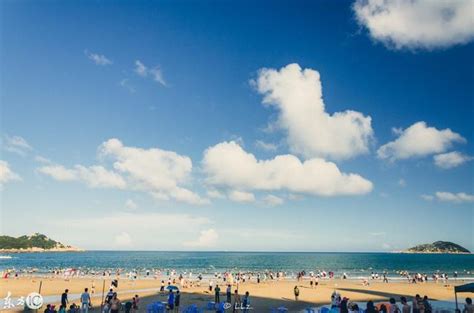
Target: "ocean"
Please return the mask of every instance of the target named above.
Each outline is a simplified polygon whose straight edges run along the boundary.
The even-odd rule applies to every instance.
[[[304,270],[305,272],[321,270],[334,272],[339,275],[345,272],[351,278],[366,277],[373,272],[381,273],[386,271],[390,277],[398,277],[397,271],[407,271],[413,273],[425,273],[430,275],[436,272],[446,273],[452,278],[454,271],[458,272],[459,277],[474,278],[474,255],[434,254],[363,253],[279,252],[166,252],[144,251],[89,251],[74,253],[28,253],[10,254],[11,258],[0,258],[0,270],[13,269],[18,271],[36,269],[38,273],[46,273],[54,269],[74,268],[89,271],[97,271],[121,269],[125,271],[136,270],[143,272],[148,269],[175,270],[179,273],[184,272],[200,273],[204,275],[227,271],[246,271],[261,272],[266,270],[287,272],[290,276]]]

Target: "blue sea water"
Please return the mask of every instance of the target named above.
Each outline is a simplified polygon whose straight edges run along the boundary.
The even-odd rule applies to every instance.
[[[381,273],[386,270],[390,276],[397,277],[397,271],[408,271],[412,273],[425,273],[429,275],[438,271],[453,276],[454,271],[458,272],[459,277],[467,277],[474,278],[474,255],[432,254],[363,253],[349,253],[271,252],[164,252],[142,251],[89,251],[74,253],[29,253],[11,254],[12,258],[8,259],[0,259],[0,270],[11,269],[22,270],[35,268],[40,272],[47,272],[54,269],[74,268],[99,271],[110,269],[137,270],[142,271],[148,269],[173,269],[179,272],[188,272],[208,274],[227,271],[282,271],[292,274],[304,270],[308,272],[317,270],[334,271],[336,275],[344,272],[353,277],[361,277],[370,275],[371,271]]]

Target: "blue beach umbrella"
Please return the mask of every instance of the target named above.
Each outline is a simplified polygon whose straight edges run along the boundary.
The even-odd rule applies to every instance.
[[[166,289],[172,291],[176,291],[180,289],[176,286],[172,285],[168,286],[167,285]]]

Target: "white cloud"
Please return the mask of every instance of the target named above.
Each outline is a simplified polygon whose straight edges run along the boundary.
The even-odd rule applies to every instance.
[[[375,40],[383,42],[388,47],[398,49],[406,48],[411,49],[427,49],[444,48],[454,45],[467,43],[474,38],[474,19],[472,18],[473,4],[471,0],[438,1],[434,0],[356,0],[353,7],[358,23],[367,28],[371,37]]]
[[[237,190],[262,190],[271,191],[286,190],[292,192],[326,196],[366,194],[371,191],[373,187],[372,183],[366,179],[356,174],[341,173],[336,164],[317,158],[312,159],[302,162],[296,157],[292,155],[280,155],[268,160],[257,160],[254,155],[247,152],[235,142],[223,142],[207,149],[204,153],[202,164],[203,169],[207,176],[206,182],[211,185],[221,186]]]
[[[38,171],[43,174],[47,175],[58,181],[79,181],[83,182],[92,188],[116,188],[123,189],[127,186],[125,180],[118,174],[112,171],[107,170],[102,166],[93,166],[87,167],[80,165],[76,165],[72,168],[67,168],[61,165],[47,165],[38,168]]]
[[[47,164],[52,164],[51,160],[49,160],[49,159],[39,155],[35,156],[35,161],[40,163]]]
[[[21,180],[20,176],[11,170],[9,165],[7,161],[0,160],[0,187],[4,184],[11,181],[16,181]]]
[[[120,86],[126,89],[131,93],[135,93],[136,90],[135,89],[131,84],[130,86],[129,80],[125,78],[126,79],[122,79],[119,83]]]
[[[88,52],[86,49],[85,53],[87,57],[97,65],[105,66],[106,65],[110,65],[114,63],[105,56],[100,54]]]
[[[218,234],[215,230],[211,228],[211,229],[201,231],[198,239],[194,241],[188,241],[183,243],[184,246],[191,247],[205,247],[203,248],[214,247],[217,243],[219,238]]]
[[[473,159],[473,157],[466,155],[456,151],[455,151],[447,153],[441,154],[439,154],[434,156],[434,161],[435,165],[439,167],[444,169],[448,169],[456,167],[461,165]]]
[[[24,156],[30,151],[34,149],[31,146],[23,137],[19,136],[11,136],[5,135],[3,145],[4,149],[10,152],[15,153],[21,156]]]
[[[135,71],[139,76],[146,77],[148,73],[148,71],[146,67],[141,61],[137,60],[135,62]]]
[[[260,149],[266,151],[274,152],[275,151],[279,148],[278,147],[276,144],[270,143],[265,142],[261,140],[257,140],[255,143],[255,146]]]
[[[125,207],[129,210],[133,211],[137,209],[138,207],[138,205],[131,199],[127,199],[126,204],[125,202]]]
[[[298,201],[302,200],[305,198],[301,195],[292,193],[288,195],[288,199]]]
[[[156,148],[146,149],[124,146],[120,140],[116,139],[110,139],[102,144],[99,148],[99,152],[102,157],[109,157],[114,161],[113,166],[116,170],[126,175],[136,189],[144,190],[149,192],[158,199],[162,199],[166,200],[172,198],[178,201],[194,204],[204,204],[210,202],[182,186],[187,183],[192,169],[192,162],[189,157],[180,155],[174,152],[163,150]]]
[[[142,77],[146,77],[150,75],[154,81],[164,86],[168,86],[165,80],[161,69],[157,66],[153,68],[149,68],[143,64],[140,60],[136,60],[135,63],[135,71],[138,75]]]
[[[432,154],[445,152],[448,149],[456,142],[465,143],[466,141],[462,136],[454,132],[449,129],[439,130],[433,127],[428,127],[426,123],[421,121],[412,125],[406,129],[398,131],[399,137],[395,140],[385,144],[376,151],[379,158],[386,159],[393,161],[401,159],[406,159],[414,157],[422,157]]]
[[[255,202],[255,197],[253,193],[235,190],[233,190],[229,192],[228,197],[231,200],[235,202]]]
[[[225,195],[224,195],[219,191],[215,189],[210,189],[208,190],[207,191],[207,196],[211,198],[217,199],[221,199],[225,198]]]
[[[80,165],[76,165],[75,169],[77,172],[80,179],[86,182],[87,185],[91,187],[110,187],[122,189],[126,187],[126,183],[124,179],[118,174],[112,171],[110,171],[101,166],[95,166],[85,167]]]
[[[103,160],[112,160],[114,170],[108,170],[102,166],[88,166],[76,165],[72,168],[67,168],[62,165],[50,164],[38,168],[38,172],[45,174],[59,181],[81,181],[92,187],[109,187],[123,189],[138,190],[147,192],[157,199],[162,200],[173,199],[177,201],[193,204],[207,204],[209,201],[183,186],[188,182],[192,167],[192,162],[189,157],[180,155],[174,152],[156,148],[146,149],[124,146],[119,139],[110,139],[100,145],[98,149],[99,155]]]
[[[63,181],[73,181],[78,179],[77,174],[73,169],[68,169],[61,165],[47,165],[49,166],[45,166],[38,168],[38,171],[43,174],[45,174],[51,177],[56,180]]]
[[[280,205],[284,203],[284,201],[282,198],[272,195],[267,195],[267,196],[263,198],[264,205],[265,204],[269,206],[276,206]]]
[[[196,215],[191,215],[180,213],[168,213],[152,212],[144,213],[116,211],[112,214],[89,216],[91,215],[80,216],[82,211],[78,209],[78,215],[73,218],[59,218],[42,220],[38,225],[39,230],[50,231],[52,238],[60,238],[65,241],[87,249],[99,249],[124,248],[122,240],[117,241],[117,237],[126,240],[128,236],[133,244],[133,249],[146,250],[176,250],[182,242],[196,238],[196,233],[213,223],[209,218]],[[88,236],[76,236],[79,234],[88,234]],[[121,235],[122,230],[127,235]],[[131,225],[125,229],[124,225]],[[93,242],[89,238],[94,238]],[[59,236],[54,237],[55,233]]]
[[[432,195],[423,194],[422,193],[421,198],[427,201],[431,201],[434,200],[434,196]]]
[[[121,232],[115,236],[115,244],[118,246],[130,246],[132,242],[132,239],[130,235],[126,232]]]
[[[167,84],[165,80],[164,79],[162,71],[159,67],[155,67],[155,68],[149,70],[150,74],[155,82],[156,82],[164,86],[167,86]]]
[[[467,194],[463,192],[458,193],[444,192],[436,192],[435,195],[438,200],[447,202],[462,203],[469,202],[474,202],[474,195]]]
[[[288,135],[287,140],[291,151],[307,158],[318,157],[327,157],[335,159],[345,159],[369,152],[369,146],[373,136],[373,131],[371,125],[371,118],[355,111],[349,110],[342,112],[337,112],[331,115],[327,112],[323,101],[320,75],[317,71],[310,69],[303,69],[297,64],[290,64],[278,70],[272,69],[261,69],[255,84],[259,92],[264,95],[263,104],[272,105],[278,109],[279,115],[276,126],[286,131]]]

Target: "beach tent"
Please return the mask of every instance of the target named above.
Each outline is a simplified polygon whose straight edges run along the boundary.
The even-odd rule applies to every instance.
[[[459,312],[458,306],[457,293],[466,293],[471,292],[469,293],[474,293],[474,283],[468,283],[468,284],[457,286],[456,285],[454,289],[455,293],[456,311],[457,312]]]

